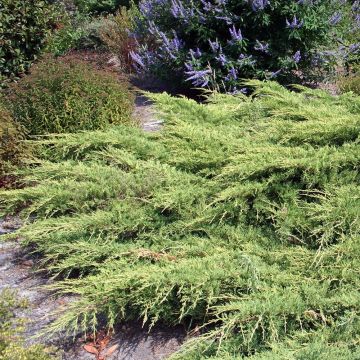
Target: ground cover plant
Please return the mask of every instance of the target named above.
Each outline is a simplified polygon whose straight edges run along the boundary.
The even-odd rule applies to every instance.
[[[52,355],[53,349],[47,349],[44,347],[39,345],[25,346],[23,343],[24,339],[22,339],[21,334],[27,319],[20,319],[16,318],[15,312],[25,308],[28,306],[25,300],[17,298],[17,294],[8,289],[0,291],[0,360],[55,360],[59,358]]]
[[[360,207],[359,164],[360,98],[351,93],[333,97],[323,91],[300,88],[290,91],[273,82],[249,81],[244,86],[254,89],[252,97],[212,94],[206,104],[162,94],[152,96],[166,124],[159,133],[145,134],[139,128],[120,125],[109,129],[48,137],[34,142],[38,156],[34,166],[20,171],[24,188],[0,192],[2,214],[20,213],[26,224],[15,234],[43,254],[43,265],[57,280],[50,288],[60,294],[75,294],[76,299],[49,329],[85,329],[97,326],[100,314],[112,327],[117,321],[140,318],[149,325],[159,322],[171,324],[183,323],[202,335],[187,343],[174,359],[311,359],[354,360],[360,357],[360,310],[359,303],[360,273]]]
[[[46,57],[41,61],[33,66],[30,74],[16,83],[10,84],[5,97],[6,103],[15,120],[26,128],[29,135],[35,135],[51,133],[75,132],[81,130],[93,130],[106,127],[110,124],[130,123],[134,100],[126,82],[121,83],[114,74],[100,71],[94,72],[92,67],[84,62],[68,59],[56,59],[52,57]]]
[[[139,49],[131,55],[139,71],[152,71],[171,79],[175,77],[192,87],[207,87],[227,92],[240,91],[239,85],[243,78],[274,79],[285,83],[311,81],[327,73],[337,65],[354,60],[359,52],[358,36],[360,23],[359,1],[297,1],[221,0],[212,1],[196,0],[191,1],[175,0],[142,0],[139,5],[142,16],[137,20],[138,26],[133,35],[139,38]]]

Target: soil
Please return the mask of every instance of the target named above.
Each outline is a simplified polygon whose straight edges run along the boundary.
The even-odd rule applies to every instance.
[[[14,289],[19,297],[27,299],[29,304],[28,308],[20,312],[16,315],[27,320],[27,324],[24,334],[25,344],[43,343],[47,346],[54,346],[58,349],[61,360],[95,360],[96,356],[86,351],[83,346],[89,343],[90,339],[85,339],[79,335],[75,339],[59,334],[46,337],[40,334],[55,319],[51,314],[60,308],[65,308],[68,303],[74,300],[70,297],[56,297],[44,289],[44,285],[51,283],[51,279],[45,274],[35,271],[38,260],[35,256],[31,254],[31,249],[24,249],[18,241],[2,241],[1,235],[14,231],[21,226],[21,221],[15,217],[0,219],[0,291],[6,288]],[[178,350],[185,339],[186,333],[183,327],[177,327],[167,328],[163,326],[153,327],[150,332],[139,323],[134,322],[119,325],[101,353],[105,353],[110,348],[116,344],[116,349],[106,360],[156,360],[165,359]],[[155,85],[152,81],[134,78],[132,88],[136,93],[136,100],[134,114],[145,131],[157,131],[161,129],[162,123],[155,115],[150,101],[137,90],[163,91],[162,86]],[[108,54],[100,54],[91,52],[77,53],[69,55],[87,61],[100,70],[110,71],[118,74],[120,82],[125,77],[116,70],[116,59],[111,58]],[[139,84],[147,84],[139,90]]]

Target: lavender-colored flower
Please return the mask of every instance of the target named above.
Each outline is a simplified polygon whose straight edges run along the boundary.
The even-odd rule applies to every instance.
[[[293,59],[296,64],[300,62],[301,58],[301,53],[299,49],[293,56]]]
[[[211,74],[211,70],[207,69],[208,70],[193,70],[187,71],[184,73],[190,76],[186,79],[186,81],[190,81],[192,82],[194,86],[199,86],[203,87],[207,86],[210,80],[209,77],[210,72]]]
[[[131,51],[130,54],[130,56],[137,66],[141,67],[139,68],[145,69],[146,67],[141,56],[137,53],[136,53],[133,51]]]
[[[354,21],[356,29],[354,30],[357,31],[360,27],[360,14],[356,14],[354,17]]]
[[[159,6],[163,6],[167,4],[168,0],[142,0],[139,5],[140,13],[145,17],[148,19],[152,18],[154,13],[156,13],[157,9]]]
[[[187,71],[189,72],[194,71],[194,67],[192,63],[187,62],[184,64]]]
[[[201,0],[202,6],[203,4],[203,9],[205,12],[209,12],[213,9],[213,5],[209,2],[204,0]]]
[[[243,39],[242,33],[240,29],[237,30],[234,24],[233,27],[229,29],[230,34],[233,41],[242,41]]]
[[[357,0],[353,2],[352,7],[352,11],[355,12],[360,10],[360,1]]]
[[[302,27],[304,23],[304,21],[303,20],[299,21],[296,16],[294,16],[291,22],[287,19],[286,20],[286,27],[292,29],[298,29]]]
[[[211,49],[214,52],[212,53],[216,53],[221,47],[218,41],[219,40],[217,40],[213,42],[210,39],[209,42]]]
[[[249,0],[253,11],[257,11],[265,9],[266,6],[269,5],[270,2],[267,0]]]
[[[228,62],[227,58],[226,57],[223,53],[220,53],[219,56],[215,57],[216,60],[219,61],[222,66],[225,66]]]
[[[201,50],[197,47],[195,51],[193,49],[189,49],[191,50],[189,51],[191,56],[196,59],[200,58],[202,55],[202,54]]]
[[[233,66],[229,71],[227,76],[225,77],[225,81],[237,80],[237,72],[235,68]]]
[[[338,24],[341,20],[342,18],[342,14],[339,12],[334,13],[330,18],[329,21],[330,25],[334,26],[334,25]]]
[[[256,43],[254,47],[255,50],[260,51],[266,53],[270,52],[269,51],[269,44],[260,42],[259,40],[256,40]]]
[[[354,43],[356,44],[351,44],[349,47],[349,51],[350,53],[355,54],[360,53],[360,43]]]
[[[233,23],[232,19],[226,16],[216,16],[214,17],[218,20],[222,20],[225,21],[227,25],[231,25]]]
[[[175,31],[173,31],[173,38],[169,39],[165,33],[159,30],[158,34],[162,42],[162,44],[161,48],[166,54],[170,56],[171,59],[175,60],[180,49],[183,45],[182,41],[179,39]]]
[[[278,77],[278,76],[282,71],[282,69],[278,69],[280,70],[275,71],[270,74],[270,78],[274,78]]]
[[[186,14],[185,8],[184,7],[182,1],[178,0],[171,0],[171,8],[170,10],[172,14],[175,18],[185,18]]]

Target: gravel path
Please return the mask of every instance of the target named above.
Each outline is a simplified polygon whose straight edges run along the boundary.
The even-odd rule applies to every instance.
[[[38,342],[59,347],[62,360],[93,360],[97,358],[83,349],[85,342],[81,337],[75,340],[60,336],[54,336],[49,339],[42,337],[34,339],[53,319],[50,314],[55,310],[65,307],[68,302],[73,300],[69,297],[56,298],[49,293],[40,288],[51,281],[43,275],[33,271],[37,260],[22,248],[18,242],[5,242],[1,240],[1,235],[12,232],[22,225],[17,218],[0,219],[0,291],[5,288],[15,289],[19,297],[28,299],[29,308],[20,312],[17,316],[26,318],[28,322],[24,335],[27,344]],[[106,348],[117,345],[117,350],[106,360],[157,360],[166,359],[171,354],[178,350],[185,337],[184,329],[180,327],[174,328],[155,327],[149,332],[137,323],[129,323],[119,327]],[[151,105],[144,96],[138,95],[136,101],[135,116],[141,120],[144,131],[156,131],[161,128],[162,122],[154,117],[154,113]]]

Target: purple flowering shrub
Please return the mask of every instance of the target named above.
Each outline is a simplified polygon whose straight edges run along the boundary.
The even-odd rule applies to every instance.
[[[320,68],[338,63],[339,55],[343,59],[358,52],[358,45],[341,42],[343,35],[351,29],[360,31],[358,1],[334,0],[288,0],[284,1],[274,0],[153,0],[142,0],[139,5],[142,17],[138,22],[136,35],[143,40],[145,35],[152,40],[145,44],[140,42],[138,51],[131,54],[138,71],[155,71],[168,77],[178,77],[191,87],[208,87],[228,92],[239,92],[239,84],[243,78],[276,79],[283,82],[294,81],[300,76],[305,77],[309,69]],[[341,48],[336,47],[339,42]]]

